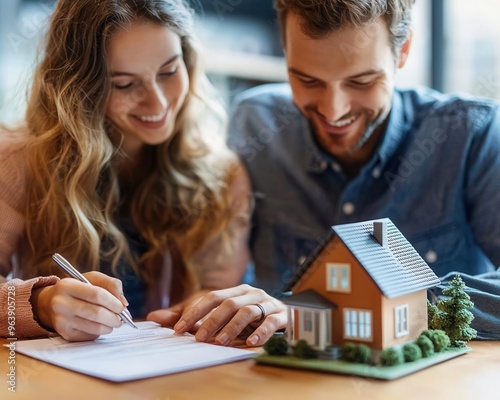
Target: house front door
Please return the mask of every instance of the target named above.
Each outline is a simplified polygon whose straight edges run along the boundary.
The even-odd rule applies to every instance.
[[[314,346],[318,345],[319,338],[318,334],[319,328],[319,317],[317,312],[312,310],[299,310],[299,319],[300,323],[299,330],[299,339],[303,339],[307,341],[310,345]]]

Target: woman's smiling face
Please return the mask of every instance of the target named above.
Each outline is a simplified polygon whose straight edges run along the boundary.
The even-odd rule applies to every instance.
[[[119,30],[108,42],[106,48],[108,68],[111,74],[112,86],[106,109],[106,116],[112,123],[115,129],[121,133],[124,137],[114,139],[124,152],[133,158],[146,145],[157,145],[163,143],[172,135],[178,113],[184,103],[189,87],[189,79],[183,56],[180,37],[169,28],[149,22],[135,22]]]

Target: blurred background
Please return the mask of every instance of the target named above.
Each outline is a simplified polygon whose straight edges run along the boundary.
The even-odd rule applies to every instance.
[[[397,74],[398,85],[402,87],[421,85],[429,86],[445,92],[465,92],[473,96],[500,99],[500,25],[497,20],[500,13],[500,3],[496,0],[416,0],[413,16],[414,42],[406,67]],[[197,15],[197,30],[206,50],[206,63],[210,78],[219,91],[228,107],[235,95],[245,89],[258,84],[286,80],[286,70],[279,41],[278,26],[271,0],[189,0]],[[21,120],[24,112],[26,93],[35,63],[38,45],[55,2],[47,0],[0,0],[0,121],[10,123]]]

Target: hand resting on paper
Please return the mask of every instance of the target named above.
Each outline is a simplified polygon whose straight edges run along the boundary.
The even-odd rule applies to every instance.
[[[117,314],[123,311],[128,304],[124,296],[121,281],[101,273],[93,271],[83,274],[93,285],[89,285],[72,278],[61,279],[54,285],[34,290],[31,299],[34,314],[41,325],[48,329],[54,330],[65,339],[73,341],[93,340],[103,334],[110,333],[113,329],[121,326],[122,322]]]
[[[198,341],[206,341],[215,336],[215,344],[230,345],[237,337],[245,337],[247,346],[259,346],[263,344],[278,330],[287,326],[287,310],[285,305],[262,290],[244,284],[232,288],[212,291],[207,293],[200,297],[199,293],[179,304],[170,308],[152,312],[147,316],[147,320],[152,320],[166,326],[173,326],[176,333],[183,333],[188,331],[195,332],[195,336]]]

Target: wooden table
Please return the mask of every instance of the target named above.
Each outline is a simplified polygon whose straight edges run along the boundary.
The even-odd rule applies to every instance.
[[[162,400],[175,400],[198,399],[202,400],[243,399],[379,399],[468,400],[491,399],[500,400],[500,342],[470,342],[473,351],[457,358],[395,381],[383,381],[258,365],[253,360],[249,360],[166,376],[124,383],[111,383],[50,365],[16,353],[16,393],[7,391],[6,375],[9,367],[8,362],[9,350],[2,346],[0,353],[0,399],[86,399],[93,400],[108,399],[141,400],[145,399]],[[7,340],[0,340],[4,344]]]

